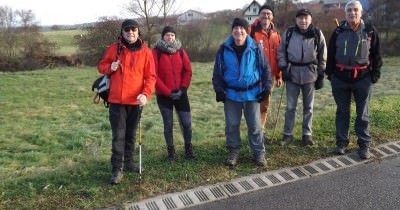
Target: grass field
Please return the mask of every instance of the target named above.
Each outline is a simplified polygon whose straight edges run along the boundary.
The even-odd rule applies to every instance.
[[[77,41],[79,41],[73,37],[78,36],[87,32],[83,30],[79,30],[73,29],[75,30],[62,30],[50,31],[42,32],[42,33],[50,42],[54,42],[57,43],[58,49],[57,47],[56,54],[59,55],[70,55],[75,54],[78,48]]]
[[[299,102],[295,132],[296,142],[287,147],[282,147],[276,144],[267,146],[268,168],[258,168],[251,160],[251,155],[246,138],[246,128],[243,121],[241,129],[243,145],[238,167],[231,169],[221,164],[228,153],[225,148],[223,105],[215,102],[215,95],[211,86],[212,63],[194,63],[192,84],[189,90],[193,119],[193,139],[194,149],[197,159],[193,161],[184,161],[183,156],[183,140],[179,132],[179,127],[175,121],[175,142],[178,155],[176,162],[167,163],[163,160],[166,155],[161,116],[153,97],[143,112],[142,122],[143,132],[143,164],[145,169],[143,183],[138,185],[138,174],[126,174],[122,183],[116,187],[108,184],[111,173],[110,159],[111,151],[111,134],[107,110],[101,105],[92,103],[91,83],[98,76],[97,69],[88,67],[80,68],[46,70],[12,73],[0,73],[0,105],[2,109],[0,122],[0,209],[89,209],[113,206],[128,201],[135,201],[165,193],[179,191],[198,186],[229,180],[233,178],[291,166],[301,165],[323,157],[331,156],[334,145],[334,121],[335,105],[331,95],[329,82],[325,80],[325,88],[316,92],[313,133],[316,145],[309,147],[300,147],[301,130],[300,119],[302,107]],[[382,73],[382,79],[375,85],[370,108],[371,131],[374,141],[373,145],[400,139],[400,103],[398,67],[400,63],[400,58],[386,58]],[[276,116],[279,98],[282,89],[275,89],[267,132],[271,136]],[[282,134],[285,99],[279,115],[275,137],[280,138]],[[350,149],[356,149],[356,138],[352,128]],[[354,122],[354,107],[351,121]]]

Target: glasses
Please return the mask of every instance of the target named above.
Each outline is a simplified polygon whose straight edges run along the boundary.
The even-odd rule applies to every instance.
[[[129,31],[135,32],[136,30],[136,28],[134,27],[126,27],[122,30],[124,30],[124,32],[131,32]]]

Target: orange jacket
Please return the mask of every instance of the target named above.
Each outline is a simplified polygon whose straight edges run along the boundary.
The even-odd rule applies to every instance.
[[[267,34],[265,30],[263,30],[260,24],[260,19],[256,19],[253,24],[252,23],[250,28],[249,26],[248,33],[250,35],[252,35],[252,29],[253,31],[254,37],[252,37],[258,44],[262,43],[263,48],[266,55],[271,69],[271,75],[277,79],[281,79],[282,78],[281,73],[281,71],[278,66],[277,51],[278,53],[279,46],[281,39],[280,35],[278,33],[275,29],[273,23],[271,23],[272,27],[269,34]]]
[[[127,48],[122,44],[122,49],[118,57],[121,64],[117,70],[111,74],[111,63],[116,60],[118,43],[114,43],[106,50],[104,55],[98,65],[98,70],[101,74],[110,75],[110,93],[108,99],[109,103],[113,103],[125,105],[138,105],[137,96],[140,94],[144,94],[148,100],[149,100],[155,88],[156,78],[155,67],[153,57],[151,51],[142,40],[138,39],[141,44],[140,50],[131,50]]]

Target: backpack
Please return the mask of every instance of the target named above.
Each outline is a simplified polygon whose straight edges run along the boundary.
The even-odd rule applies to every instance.
[[[285,48],[286,55],[286,59],[289,63],[287,51],[289,43],[295,28],[294,26],[290,27],[289,27],[286,33]],[[320,41],[321,30],[317,27],[313,27],[315,37],[314,38],[314,49],[318,49],[318,45]]]
[[[109,75],[103,75],[99,77],[93,82],[92,87],[92,91],[96,93],[94,97],[93,98],[93,103],[98,104],[102,98],[105,108],[108,108],[109,106],[108,100],[110,89],[110,78],[113,73],[113,72]],[[115,61],[117,61],[120,54],[122,50],[122,45],[119,41],[118,43],[117,54],[116,53]]]

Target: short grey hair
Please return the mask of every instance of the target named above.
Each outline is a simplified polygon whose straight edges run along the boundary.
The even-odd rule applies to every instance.
[[[346,13],[349,6],[358,5],[362,12],[363,10],[362,5],[360,1],[358,0],[350,0],[345,6],[345,11]]]

